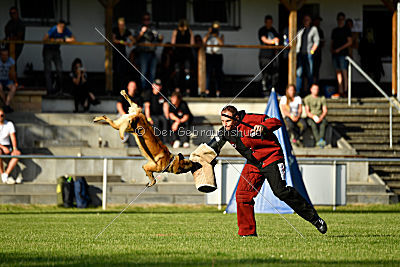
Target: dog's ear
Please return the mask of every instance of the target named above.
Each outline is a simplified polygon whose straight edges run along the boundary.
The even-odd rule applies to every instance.
[[[179,161],[184,160],[184,156],[180,153],[178,153]]]

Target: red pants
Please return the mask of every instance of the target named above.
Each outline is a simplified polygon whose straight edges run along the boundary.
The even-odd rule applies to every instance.
[[[250,164],[246,164],[243,169],[239,181],[236,192],[237,212],[237,217],[239,229],[238,235],[251,235],[256,233],[256,223],[254,213],[254,205],[255,203],[253,199],[256,197],[264,182],[265,178],[260,172],[258,168]],[[257,191],[249,184],[250,182],[257,190]]]

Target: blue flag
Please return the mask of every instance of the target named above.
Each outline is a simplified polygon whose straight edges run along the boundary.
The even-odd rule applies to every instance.
[[[292,148],[287,130],[281,115],[277,98],[275,91],[272,90],[265,113],[267,116],[279,119],[283,124],[281,128],[274,132],[278,139],[284,153],[286,170],[285,177],[287,185],[295,187],[298,192],[310,203],[311,203],[304,184],[301,173],[298,166],[296,158],[292,152]],[[260,192],[255,199],[255,213],[277,213],[276,209],[281,213],[293,213],[293,210],[283,202],[274,196],[267,180],[266,179],[260,191]],[[235,194],[237,189],[235,189],[227,206],[226,211],[228,213],[236,213],[237,211]]]

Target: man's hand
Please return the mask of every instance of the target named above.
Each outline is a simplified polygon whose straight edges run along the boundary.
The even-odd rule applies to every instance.
[[[295,116],[291,114],[290,116],[291,120],[295,123],[299,120],[299,117]]]
[[[3,145],[0,145],[0,149],[4,152],[3,153],[8,155],[10,152],[10,150],[8,149],[9,148]]]
[[[178,121],[174,121],[174,122],[171,127],[172,131],[175,131],[173,132],[177,131],[180,124],[180,122]]]
[[[21,152],[17,149],[16,149],[12,151],[11,154],[13,156],[17,156],[21,155]]]
[[[261,134],[264,130],[264,126],[260,125],[255,125],[253,129],[252,128],[251,133],[255,133],[257,136],[261,135]]]
[[[147,31],[148,27],[146,26],[142,26],[141,31],[142,35],[143,34]]]

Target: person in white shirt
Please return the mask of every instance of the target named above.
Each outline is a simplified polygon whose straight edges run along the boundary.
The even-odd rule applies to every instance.
[[[306,129],[307,125],[305,121],[301,116],[302,112],[302,100],[300,96],[296,96],[296,88],[294,84],[289,84],[286,89],[286,94],[281,98],[280,103],[280,108],[282,113],[285,118],[285,123],[287,127],[288,131],[291,136],[291,140],[294,145],[299,145],[299,140],[302,135]]]
[[[17,156],[22,154],[17,147],[17,141],[15,132],[15,128],[12,122],[5,120],[5,114],[4,110],[0,107],[0,155],[8,155]],[[3,161],[4,160],[0,159],[0,171],[3,184],[4,183],[10,184],[21,183],[23,178],[19,177],[15,180],[9,176],[11,172],[17,164],[19,158],[12,158],[9,162],[7,167],[4,172]]]

